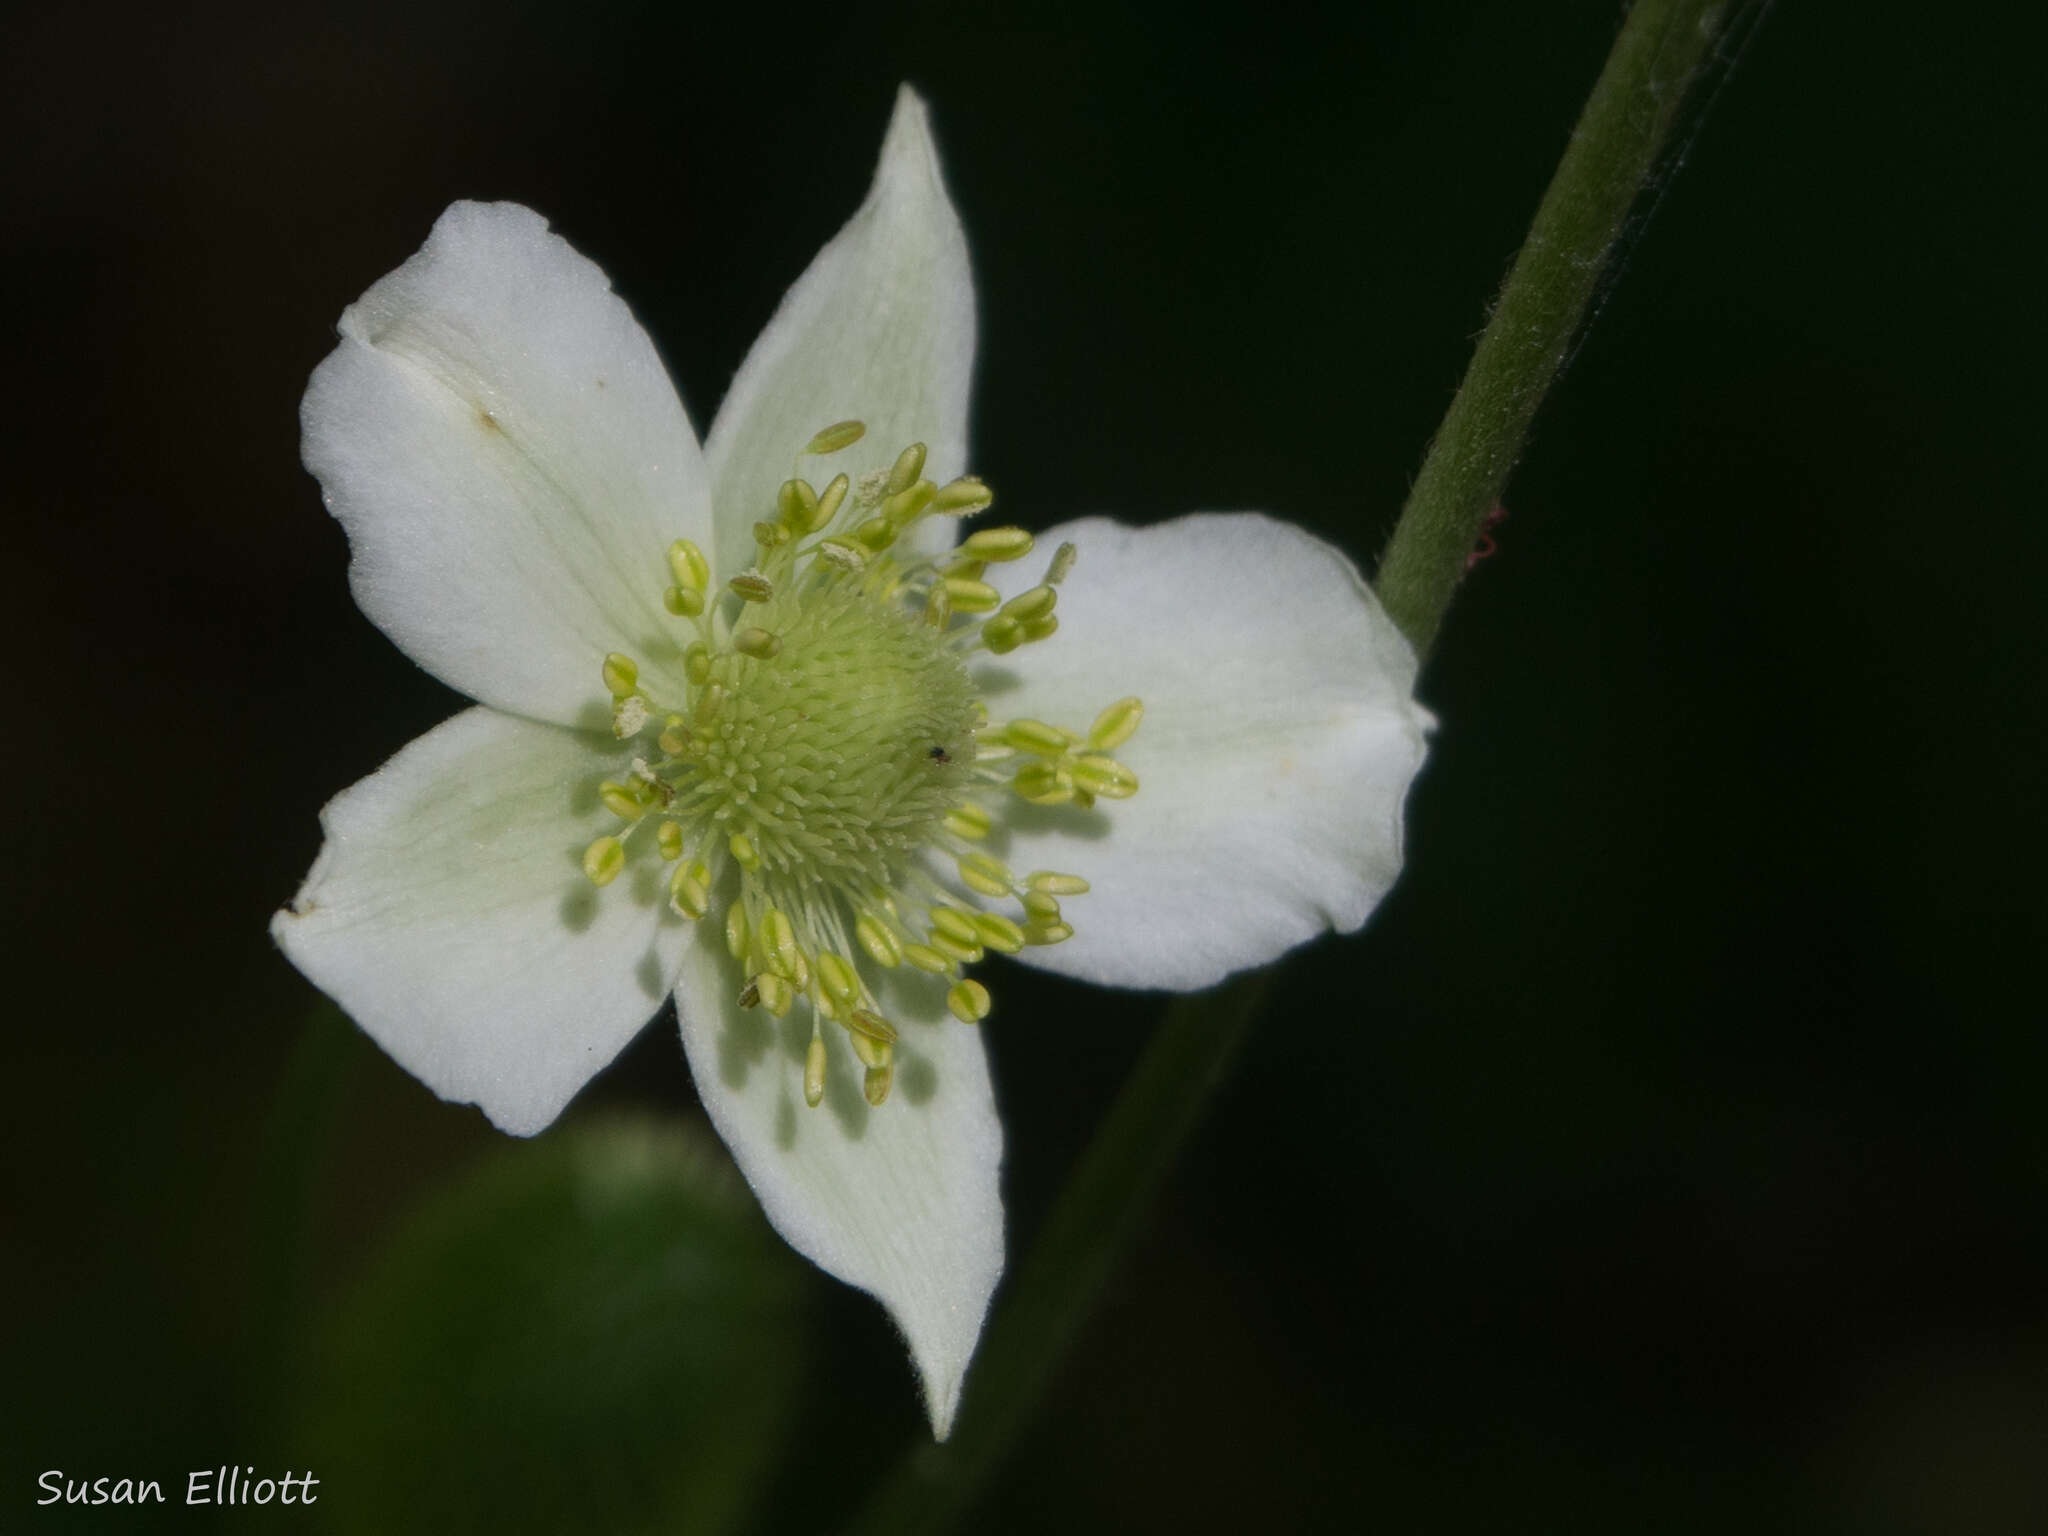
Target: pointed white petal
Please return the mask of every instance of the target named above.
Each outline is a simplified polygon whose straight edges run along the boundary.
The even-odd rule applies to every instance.
[[[581,872],[582,849],[617,823],[596,801],[596,785],[619,766],[617,743],[475,707],[420,737],[378,771],[337,796],[321,814],[326,842],[298,897],[272,921],[272,933],[293,963],[403,1066],[446,1100],[477,1103],[502,1130],[528,1136],[545,1127],[584,1083],[607,1064],[658,1009],[672,982],[681,949],[680,920],[669,918],[656,860],[638,859],[607,889],[594,889]]]
[[[749,559],[752,523],[773,514],[776,488],[792,474],[795,457],[816,431],[839,420],[860,419],[868,435],[849,450],[802,460],[801,474],[821,490],[833,475],[887,466],[913,440],[928,445],[926,475],[941,484],[963,472],[975,325],[974,299],[965,238],[944,187],[922,100],[906,87],[900,93],[867,200],[791,288],[736,375],[705,443],[714,485],[721,571]],[[941,549],[956,536],[955,519],[932,517],[916,525],[908,542]]]
[[[708,920],[687,950],[676,991],[683,1041],[702,1100],[775,1227],[792,1246],[835,1276],[878,1297],[901,1328],[922,1381],[934,1434],[943,1440],[950,1430],[965,1373],[1002,1263],[1001,1134],[980,1033],[946,1014],[940,990],[923,977],[885,987],[880,999],[900,1034],[893,1094],[878,1108],[870,1108],[862,1093],[863,1070],[839,1025],[822,1025],[830,1059],[824,1101],[813,1110],[803,1100],[804,1060],[812,1026],[802,1004],[779,1022],[763,1008],[742,1011],[734,1001],[744,980],[724,949],[722,925]]]
[[[1431,716],[1411,699],[1416,667],[1412,651],[1343,553],[1300,530],[1257,514],[1204,514],[1141,530],[1091,518],[1049,530],[1040,543],[1075,542],[1079,559],[1060,591],[1057,633],[985,667],[992,716],[1034,718],[1085,731],[1103,706],[1135,694],[1146,706],[1139,731],[1113,754],[1139,777],[1138,794],[1089,809],[1017,807],[1004,857],[1018,873],[1049,868],[1087,877],[1093,889],[1066,904],[1075,935],[1059,946],[1027,948],[1019,958],[1050,971],[1122,986],[1195,989],[1269,960],[1326,929],[1356,930],[1393,883],[1401,867],[1403,799],[1424,758]]]
[[[679,535],[709,543],[708,481],[690,425],[650,341],[598,269],[520,205],[458,202],[441,215],[423,249],[343,312],[340,345],[314,372],[301,408],[304,460],[352,542],[351,583],[360,608],[419,664],[478,701],[557,724],[597,724],[605,705],[599,672],[605,653],[619,649],[660,670],[676,663],[678,626],[661,609],[666,545]]]

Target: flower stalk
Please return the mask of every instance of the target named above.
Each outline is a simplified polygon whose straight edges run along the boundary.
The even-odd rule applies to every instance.
[[[1730,42],[1764,11],[1769,0],[1639,0],[1630,10],[1498,297],[1463,380],[1434,438],[1380,564],[1376,590],[1389,613],[1422,656],[1428,652],[1485,524],[1518,460],[1536,410],[1568,360],[1625,234],[1637,199],[1670,162],[1675,130],[1703,80],[1734,57]]]

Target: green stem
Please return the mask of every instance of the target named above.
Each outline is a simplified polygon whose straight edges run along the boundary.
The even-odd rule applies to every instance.
[[[1420,653],[1427,653],[1490,513],[1519,457],[1534,414],[1568,357],[1638,198],[1664,161],[1686,99],[1717,60],[1732,56],[1723,46],[1737,20],[1758,15],[1767,0],[1638,0],[1629,12],[1498,298],[1462,383],[1434,438],[1381,563],[1376,590],[1390,614]]]
[[[877,1491],[851,1530],[876,1536],[905,1536],[950,1527],[1024,1429],[1097,1293],[1140,1227],[1136,1218],[1146,1209],[1223,1077],[1267,987],[1264,973],[1238,979],[1207,995],[1180,1000],[1168,1011],[1106,1120],[1069,1180],[982,1342],[954,1433],[946,1444],[915,1444]]]

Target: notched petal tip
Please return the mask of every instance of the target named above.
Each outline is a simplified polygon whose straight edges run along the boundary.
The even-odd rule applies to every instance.
[[[339,794],[323,812],[324,847],[294,901],[272,917],[271,933],[287,958],[406,1069],[446,1101],[477,1104],[498,1128],[530,1136],[551,1122],[587,1080],[610,1061],[654,1011],[673,977],[658,941],[662,910],[657,903],[593,897],[566,854],[605,818],[601,807],[577,808],[564,788],[600,774],[611,760],[603,741],[475,708],[419,738],[374,774]]]

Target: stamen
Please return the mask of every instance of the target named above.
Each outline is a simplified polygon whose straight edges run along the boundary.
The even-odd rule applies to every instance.
[[[986,987],[972,978],[965,978],[949,988],[946,996],[949,1009],[957,1019],[965,1023],[977,1023],[986,1018],[991,1010],[992,1000]]]
[[[801,1084],[807,1105],[822,1103],[830,1060],[823,1028],[843,1028],[863,1071],[862,1094],[877,1107],[892,1093],[897,1040],[865,978],[904,965],[943,979],[948,1010],[970,1024],[990,1015],[989,988],[962,968],[1072,936],[1059,900],[1088,890],[1081,877],[1039,870],[1021,879],[987,849],[1011,792],[1039,804],[1084,807],[1136,793],[1138,777],[1112,754],[1136,731],[1143,707],[1132,697],[1101,711],[1086,734],[1038,719],[991,721],[968,666],[976,652],[1003,655],[1057,630],[1057,585],[1073,565],[1073,545],[1060,545],[1040,583],[1006,599],[993,579],[1036,547],[1023,528],[983,529],[946,555],[926,558],[899,548],[903,532],[931,514],[967,516],[993,505],[993,492],[973,475],[938,485],[926,477],[927,450],[914,442],[884,467],[836,473],[820,493],[799,473],[780,483],[753,528],[757,564],[714,585],[710,562],[688,538],[667,546],[663,608],[694,628],[680,655],[681,699],[670,662],[647,688],[633,657],[609,652],[600,669],[618,739],[639,740],[658,721],[655,745],[597,791],[618,826],[584,850],[585,877],[603,887],[623,872],[640,826],[651,822],[669,907],[685,920],[704,920],[723,899],[725,948],[744,979],[738,1003],[783,1018],[801,999],[812,1011]],[[862,440],[865,427],[849,419],[815,433],[803,454],[836,453]],[[737,595],[746,608],[715,610],[721,592]]]
[[[807,455],[828,455],[850,446],[865,435],[865,424],[857,420],[847,420],[836,423],[821,430],[812,437],[803,451]]]
[[[614,652],[606,654],[601,672],[603,682],[608,691],[615,699],[625,697],[633,692],[638,682],[638,667],[630,657]]]
[[[827,1064],[827,1054],[823,1039],[815,1028],[807,1049],[803,1091],[806,1104],[814,1109],[822,1102]]]
[[[959,547],[961,553],[976,560],[996,562],[1006,562],[1024,558],[1034,547],[1033,536],[1021,528],[1005,527],[981,530],[968,537]]]
[[[583,856],[582,865],[585,875],[594,886],[605,887],[623,871],[626,859],[624,846],[617,837],[607,835],[594,840],[587,848]]]
[[[695,543],[687,539],[677,539],[668,547],[667,558],[674,585],[701,595],[709,588],[709,565],[701,550]]]
[[[1086,740],[1090,750],[1108,752],[1121,745],[1135,733],[1143,714],[1143,704],[1137,697],[1126,697],[1107,707],[1099,714],[1089,730]]]
[[[975,476],[961,476],[940,489],[934,499],[934,510],[940,513],[962,517],[971,516],[989,507],[993,502],[993,494],[987,486]]]
[[[926,445],[917,441],[902,450],[889,471],[884,487],[885,495],[893,495],[909,490],[921,477],[926,457]]]

